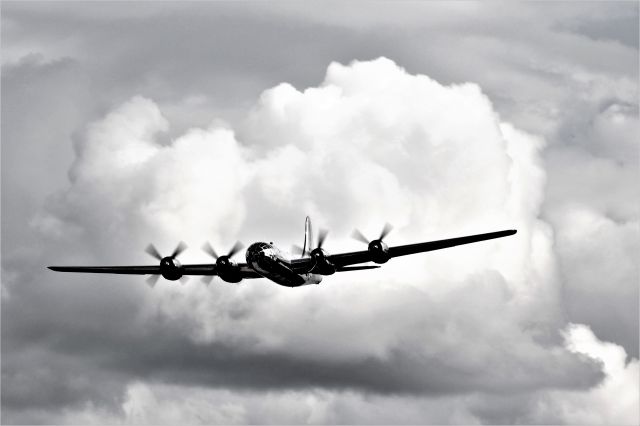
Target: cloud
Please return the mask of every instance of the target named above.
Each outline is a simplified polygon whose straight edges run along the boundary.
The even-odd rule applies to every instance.
[[[540,392],[498,395],[484,394],[450,395],[433,399],[420,395],[396,395],[364,394],[346,390],[329,390],[323,389],[252,391],[235,392],[231,390],[136,381],[128,383],[119,410],[108,411],[88,403],[79,408],[64,410],[46,421],[67,424],[177,424],[253,424],[276,423],[334,424],[338,423],[391,424],[435,423],[442,424],[526,423],[551,424],[638,424],[638,360],[625,364],[626,355],[622,347],[600,341],[586,325],[570,324],[563,330],[564,346],[570,351],[600,362],[607,377],[599,385],[586,392],[553,390]],[[31,422],[38,423],[43,419],[34,415]]]
[[[539,217],[545,180],[540,154],[545,142],[500,120],[487,96],[474,84],[444,86],[424,75],[411,75],[388,59],[330,65],[323,84],[300,91],[285,83],[266,91],[237,131],[222,123],[191,129],[169,142],[161,137],[170,127],[154,101],[136,96],[77,135],[69,188],[57,194],[33,223],[49,246],[64,244],[65,252],[55,258],[62,263],[145,263],[145,256],[134,249],[152,240],[167,252],[181,238],[196,246],[209,237],[217,247],[230,246],[234,239],[267,239],[285,247],[301,237],[302,218],[308,212],[333,232],[326,247],[337,252],[358,247],[342,238],[353,225],[373,234],[386,219],[398,225],[388,242],[393,244],[515,227],[518,236],[395,261],[379,271],[329,277],[319,286],[288,290],[258,279],[236,286],[216,281],[209,289],[195,280],[184,286],[162,281],[152,292],[137,278],[36,274],[37,279],[56,284],[40,288],[33,282],[21,290],[31,309],[43,309],[31,319],[19,315],[20,298],[4,308],[23,321],[15,336],[56,332],[59,337],[47,345],[58,358],[83,356],[75,370],[95,378],[110,375],[114,397],[124,398],[126,415],[154,421],[135,404],[155,405],[156,390],[209,389],[217,395],[225,389],[286,393],[317,389],[320,394],[343,392],[423,398],[427,395],[463,399],[474,393],[501,397],[560,389],[585,390],[597,385],[605,377],[600,363],[565,348],[558,330],[564,326],[552,231]],[[115,413],[99,394],[86,394],[92,381],[63,385],[72,400],[65,405]],[[243,409],[234,409],[204,420],[229,422],[246,418]],[[22,395],[8,390],[2,397],[12,410]],[[16,372],[26,360],[9,355],[6,363]],[[182,261],[201,261],[207,258],[191,250]],[[26,396],[39,380],[26,373]],[[436,417],[445,421],[475,418],[463,410],[459,417]],[[15,383],[19,376],[8,375],[4,382]],[[63,378],[74,370],[56,370]],[[53,328],[42,331],[43,320]]]
[[[579,120],[571,121],[562,132],[569,142],[554,146],[544,154],[549,183],[547,187],[543,210],[543,215],[555,231],[556,251],[564,283],[563,294],[569,320],[589,324],[601,339],[622,344],[630,356],[638,357],[638,268],[636,260],[640,255],[638,218],[640,214],[636,184],[638,173],[637,141],[630,139],[639,129],[637,106],[620,101],[607,103]]]
[[[592,419],[611,419],[608,402],[574,401],[570,396],[591,394],[610,380],[604,364],[566,349],[562,332],[567,322],[588,324],[600,341],[624,345],[630,366],[637,357],[637,146],[638,4],[536,4],[496,7],[477,3],[454,5],[417,4],[354,10],[351,5],[266,7],[216,3],[192,5],[42,5],[10,3],[2,12],[2,195],[2,421],[10,423],[112,423],[124,420],[124,401],[145,401],[144,392],[175,411],[166,418],[204,411],[214,420],[204,400],[233,401],[245,418],[285,419],[293,401],[311,401],[291,418],[302,423],[315,403],[324,408],[312,421],[444,423],[562,423],[580,403],[593,408]],[[516,237],[389,262],[382,270],[330,277],[313,293],[293,294],[258,280],[235,288],[216,282],[207,290],[196,280],[178,289],[162,281],[152,293],[135,277],[60,276],[43,270],[42,265],[149,263],[143,247],[151,241],[166,253],[182,238],[191,244],[183,261],[209,261],[197,248],[205,238],[223,251],[237,240],[272,240],[285,248],[302,238],[302,219],[306,213],[331,230],[326,247],[335,252],[363,247],[345,238],[355,225],[373,237],[387,219],[396,225],[390,244],[483,231],[508,225],[520,229]],[[408,76],[427,75],[435,82],[429,90],[414,92],[394,66],[333,65],[323,78],[327,63],[388,56],[406,68]],[[544,364],[568,374],[534,383],[529,373]],[[369,110],[346,100],[389,96],[388,80],[399,92]],[[426,114],[427,132],[412,113],[440,103],[448,108]],[[445,143],[419,143],[427,136],[436,141],[436,124],[455,137]],[[269,394],[275,410],[267,412],[251,401]],[[515,374],[506,378],[481,363],[492,362]],[[488,135],[491,121],[498,123],[498,137]],[[549,403],[553,384],[574,389],[556,392]],[[501,188],[487,199],[482,192],[496,185]],[[472,127],[454,113],[470,118],[479,112]],[[72,184],[65,180],[72,162]],[[283,324],[282,317],[302,320]],[[619,375],[632,378],[632,368]],[[481,169],[490,160],[494,170]]]
[[[640,253],[638,221],[617,222],[606,216],[580,204],[571,204],[555,211],[553,219],[557,227],[557,252],[562,263],[565,282],[564,297],[567,311],[571,318],[588,323],[600,335],[606,336],[630,349],[628,354],[637,358],[638,334],[636,324],[638,316],[638,265],[634,260]]]
[[[606,379],[596,387],[585,393],[558,391],[551,392],[540,401],[539,407],[540,415],[539,419],[543,419],[547,416],[554,418],[561,418],[565,422],[571,424],[638,424],[640,417],[638,410],[638,402],[640,370],[637,358],[627,363],[627,356],[622,346],[600,341],[587,326],[576,324],[570,324],[565,331],[565,337],[568,348],[572,352],[585,355],[602,363]]]

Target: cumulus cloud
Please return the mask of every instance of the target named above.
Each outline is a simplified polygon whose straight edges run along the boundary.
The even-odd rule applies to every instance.
[[[638,357],[638,265],[636,260],[640,255],[640,222],[640,208],[636,183],[638,179],[637,133],[640,128],[636,103],[629,103],[622,98],[614,101],[609,99],[592,112],[583,112],[584,116],[575,120],[568,120],[561,132],[566,142],[555,146],[544,154],[548,181],[543,210],[544,217],[552,226],[555,232],[556,251],[563,279],[564,302],[570,321],[588,323],[600,338],[622,344],[630,356]],[[627,92],[637,97],[637,84]]]
[[[350,4],[323,6],[222,4],[23,4],[2,4],[2,423],[234,422],[423,423],[637,423],[638,260],[638,3],[537,3],[498,6],[482,3],[377,5],[366,10]],[[380,270],[332,277],[316,288],[293,292],[263,281],[203,286],[195,279],[183,287],[161,281],[152,293],[139,277],[56,275],[42,269],[46,264],[143,264],[151,260],[141,249],[151,241],[166,253],[182,238],[191,244],[183,261],[209,261],[197,248],[205,238],[223,251],[236,241],[271,240],[284,247],[301,240],[303,215],[332,230],[326,245],[332,252],[362,248],[346,237],[355,225],[373,237],[387,220],[397,225],[388,242],[395,244],[514,226],[520,230],[516,237],[395,260]],[[410,73],[389,62],[333,64],[322,78],[328,62],[383,56],[392,58]],[[577,335],[590,336],[588,346],[571,345]],[[597,338],[581,326],[566,326],[566,322],[587,324]]]
[[[105,404],[103,394],[85,394],[89,382],[65,385],[76,409],[59,422],[111,418],[136,422],[256,422],[258,413],[275,422],[368,422],[372,401],[386,407],[406,407],[406,417],[378,414],[389,422],[473,422],[508,418],[503,412],[481,411],[482,401],[522,398],[529,412],[516,412],[517,418],[537,418],[536,396],[557,388],[576,393],[637,375],[637,361],[628,368],[607,369],[619,361],[590,356],[563,341],[565,322],[553,230],[540,216],[547,177],[540,157],[546,141],[502,120],[477,84],[443,85],[425,75],[408,73],[390,59],[330,65],[322,84],[301,91],[286,82],[265,91],[238,126],[217,122],[167,138],[171,126],[154,100],[135,96],[77,134],[69,186],[49,200],[46,209],[31,222],[49,247],[64,247],[46,261],[65,263],[148,263],[140,249],[152,240],[167,253],[180,238],[197,247],[207,238],[223,251],[236,240],[268,240],[284,247],[300,239],[305,214],[332,231],[326,246],[332,252],[359,248],[345,237],[354,225],[373,236],[387,220],[397,225],[388,243],[399,244],[515,227],[520,232],[515,237],[394,260],[380,270],[328,277],[320,286],[286,290],[262,279],[233,285],[216,281],[208,288],[195,279],[183,286],[163,281],[151,292],[138,277],[97,277],[39,274],[32,278],[56,284],[42,289],[32,282],[21,290],[30,307],[51,307],[24,322],[14,336],[36,333],[42,319],[65,330],[52,345],[58,355],[84,354],[81,371],[107,381],[116,403]],[[278,408],[302,397],[306,403],[288,417],[258,399],[267,391]],[[25,384],[24,395],[39,382],[29,373],[3,375],[4,382]],[[557,422],[579,418],[565,408],[553,411]],[[207,260],[193,249],[182,257],[185,262]],[[11,388],[3,388],[3,402],[21,399]],[[445,408],[429,413],[413,404],[435,407],[445,397]],[[10,356],[7,362],[16,372],[23,360]]]
[[[625,362],[626,356],[623,347],[600,341],[586,325],[568,324],[563,333],[565,349],[601,363],[606,376],[599,385],[585,392],[557,390],[509,395],[467,394],[430,398],[419,395],[386,395],[322,389],[253,391],[236,392],[225,389],[133,381],[128,384],[119,410],[108,411],[88,403],[79,408],[63,410],[54,417],[56,423],[85,424],[262,424],[266,423],[333,424],[404,424],[427,423],[439,424],[524,423],[549,424],[638,424],[637,401],[639,372],[637,359],[630,363]]]
[[[572,352],[584,355],[601,362],[606,376],[602,383],[587,392],[552,391],[538,402],[538,418],[534,421],[541,423],[547,420],[553,421],[560,419],[569,424],[638,424],[640,417],[638,402],[640,370],[637,358],[629,362],[624,349],[618,345],[600,341],[594,334],[588,326],[576,324],[569,324],[564,333],[567,348]]]

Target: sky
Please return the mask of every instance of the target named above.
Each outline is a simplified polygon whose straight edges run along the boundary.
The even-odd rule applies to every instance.
[[[638,152],[638,2],[155,2],[7,2],[1,3],[1,140],[2,424],[639,424],[640,404],[638,346],[640,223]],[[199,248],[207,240],[221,252],[236,242],[272,241],[282,249],[301,244],[307,214],[316,228],[330,229],[324,249],[334,253],[364,248],[348,236],[356,226],[373,239],[387,221],[395,225],[386,242],[395,245],[515,228],[515,236],[389,261],[382,269],[329,276],[319,285],[289,289],[263,279],[233,284],[216,279],[208,286],[195,277],[184,283],[161,280],[152,290],[142,277],[53,273],[45,266],[153,264],[144,249],[150,242],[167,254],[183,239],[190,247],[179,259],[185,264],[210,261]]]

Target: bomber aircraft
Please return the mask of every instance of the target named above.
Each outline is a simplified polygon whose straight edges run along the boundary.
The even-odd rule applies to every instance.
[[[236,263],[230,259],[243,248],[242,243],[237,242],[226,255],[219,255],[207,241],[202,248],[215,259],[215,263],[182,265],[177,258],[187,247],[182,241],[169,256],[162,257],[151,243],[145,251],[158,260],[159,265],[141,266],[48,266],[52,271],[69,272],[123,274],[150,275],[146,282],[153,288],[160,276],[172,281],[195,275],[203,276],[203,282],[208,283],[216,276],[227,282],[237,283],[245,279],[266,278],[282,286],[295,287],[311,284],[319,284],[323,277],[334,273],[379,268],[379,265],[363,264],[372,262],[378,264],[382,264],[395,257],[431,251],[466,244],[513,235],[517,230],[507,230],[412,244],[389,247],[383,240],[393,228],[387,223],[378,238],[370,241],[357,229],[351,234],[354,238],[368,245],[366,250],[336,254],[330,254],[322,248],[327,235],[327,230],[321,230],[318,234],[318,242],[314,244],[311,222],[308,216],[305,223],[305,235],[303,247],[294,246],[294,251],[298,251],[301,255],[298,259],[289,256],[270,243],[258,242],[251,244],[246,251],[246,263]]]

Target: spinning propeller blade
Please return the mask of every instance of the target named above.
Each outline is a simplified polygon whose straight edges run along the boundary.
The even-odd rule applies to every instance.
[[[215,250],[208,241],[203,244],[202,249],[205,252],[215,259],[217,260],[219,256]]]
[[[322,248],[323,245],[329,231],[326,229],[320,229],[318,236],[318,239],[317,248]]]
[[[208,241],[201,246],[202,250],[208,254],[216,260],[220,257],[216,251]],[[245,246],[238,240],[226,255],[226,257],[231,258],[241,250]]]
[[[240,241],[237,241],[231,249],[227,255],[230,258],[240,251],[244,246]]]
[[[180,241],[177,246],[174,250],[170,257],[175,258],[181,254],[185,249],[186,251],[187,245],[182,241]]]
[[[146,283],[153,289],[160,277],[160,275],[156,274],[152,275],[151,275],[147,278],[146,279]]]
[[[351,236],[353,238],[366,244],[369,244],[370,242],[362,233],[362,232],[355,228]],[[393,226],[390,223],[386,222],[382,230],[378,239],[378,240],[382,240],[393,230]]]
[[[147,253],[158,260],[160,260],[163,258],[162,257],[156,248],[153,244],[150,244],[146,247],[145,252]]]
[[[381,240],[385,238],[391,231],[393,228],[393,227],[390,223],[386,222],[384,226],[379,238]]]
[[[369,241],[362,233],[362,232],[355,228],[351,236],[355,239],[364,243],[368,245]]]

